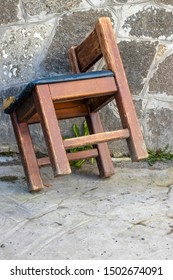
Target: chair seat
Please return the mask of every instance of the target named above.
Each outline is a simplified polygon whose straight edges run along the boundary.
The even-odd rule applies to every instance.
[[[113,71],[105,70],[104,71],[100,71],[90,72],[75,74],[67,74],[59,75],[52,77],[35,80],[34,80],[27,85],[26,86],[17,96],[11,99],[12,100],[6,108],[4,108],[4,112],[7,114],[11,114],[26,98],[27,96],[31,94],[31,93],[34,89],[36,85],[50,84],[54,83],[67,82],[74,81],[91,79],[107,77],[113,77],[114,75]]]

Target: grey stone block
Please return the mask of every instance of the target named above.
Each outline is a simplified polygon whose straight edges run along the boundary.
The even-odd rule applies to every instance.
[[[147,145],[147,147],[156,150],[160,149],[164,149],[168,144],[171,150],[172,148],[173,150],[172,134],[173,136],[173,110],[169,109],[169,105],[173,102],[167,102],[169,103],[167,107],[166,106],[162,108],[157,108],[157,106],[154,107],[156,108],[148,108],[147,113],[144,120],[145,132],[145,137]]]
[[[169,56],[163,61],[163,62],[159,64],[158,68],[151,79],[150,78],[149,87],[149,93],[152,94],[165,94],[173,96],[173,75],[172,77],[173,69],[173,54]]]
[[[63,13],[68,11],[77,6],[81,1],[82,0],[73,0],[69,1],[59,0],[43,0],[45,1],[40,0],[34,1],[36,0],[22,0],[23,6],[25,11],[29,16],[33,16],[41,14],[41,13],[46,14]]]
[[[157,43],[152,43],[149,41],[122,41],[118,44],[124,67],[127,77],[129,84],[130,89],[133,95],[139,95],[142,89],[143,89],[144,81],[146,78],[152,62],[155,56]]]
[[[98,17],[103,16],[107,16],[112,17],[109,11],[104,9],[99,11],[95,10],[92,10],[80,12],[76,12],[68,15],[63,16],[63,17],[60,21],[58,26],[52,43],[48,51],[46,58],[41,66],[47,71],[51,71],[59,73],[65,73],[70,72],[71,69],[68,54],[68,49],[72,46],[79,44],[86,36],[86,35],[92,31],[95,23]]]
[[[0,30],[0,53],[1,57],[0,64],[0,85],[6,87],[11,85],[28,81],[39,76],[40,74],[39,64],[42,59],[43,54],[42,52],[45,46],[49,43],[48,41],[51,35],[52,30],[55,24],[49,21],[41,24],[35,24],[15,26],[8,28],[4,30]]]
[[[19,0],[1,0],[0,7],[1,12],[0,13],[0,25],[3,25],[13,23],[19,20],[18,15],[18,8]]]
[[[10,118],[10,116],[4,113],[2,108],[3,104],[3,100],[10,96],[14,96],[23,88],[19,86],[15,86],[17,87],[10,87],[9,89],[5,90],[0,89],[0,152],[6,151],[10,150],[16,152],[17,150],[17,146],[13,130]]]
[[[126,19],[124,23],[123,28],[129,30],[129,35],[139,37],[147,37],[165,39],[169,39],[169,37],[173,35],[173,15],[172,11],[168,11],[165,9],[161,8],[159,9],[153,6],[147,6],[140,11],[130,16]]]
[[[171,0],[157,0],[155,1],[159,4],[163,4],[173,6],[173,1]]]
[[[126,3],[130,1],[127,0],[115,0],[119,3]]]
[[[2,107],[2,102],[0,105],[0,121],[1,119],[0,128],[0,152],[9,151],[9,150],[14,151],[16,151],[16,143],[14,134],[10,119],[10,117],[3,112]]]

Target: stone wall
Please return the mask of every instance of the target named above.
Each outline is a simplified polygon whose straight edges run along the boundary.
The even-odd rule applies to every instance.
[[[78,43],[92,30],[94,23],[99,16],[109,16],[114,24],[115,33],[127,76],[146,143],[148,148],[158,149],[163,148],[168,144],[173,151],[173,55],[173,0],[157,0],[153,1],[143,0],[73,0],[69,1],[61,0],[1,0],[0,5],[0,116],[0,151],[15,150],[16,145],[8,114],[4,115],[1,108],[3,99],[11,95],[16,95],[25,84],[33,79],[53,75],[57,73],[71,72],[68,57],[68,51],[69,47]],[[100,113],[106,129],[113,129],[120,126],[120,122],[115,103],[113,102]],[[127,154],[126,143],[119,142],[111,145],[112,152],[116,155],[120,153]],[[35,137],[35,144],[37,148],[38,138],[43,139],[38,127],[32,129],[32,133]],[[68,130],[76,120],[70,122],[62,122],[61,126],[66,136]],[[101,69],[105,64],[101,60],[97,65],[97,69]]]

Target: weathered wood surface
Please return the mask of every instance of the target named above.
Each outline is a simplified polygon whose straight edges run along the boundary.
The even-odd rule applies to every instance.
[[[76,147],[85,146],[83,145],[93,144],[102,143],[110,141],[122,139],[126,139],[129,137],[129,133],[128,129],[124,129],[122,130],[113,131],[105,132],[101,132],[94,134],[73,138],[67,139],[63,141],[65,149],[70,149]]]
[[[83,80],[68,82],[54,84],[50,84],[49,87],[53,101],[66,101],[71,100],[69,101],[83,99],[94,97],[98,97],[104,95],[109,95],[114,94],[117,90],[117,88],[114,81],[114,77],[105,77],[103,78],[97,78],[93,79]]]
[[[26,178],[28,185],[30,191],[38,191],[44,188],[41,177],[40,172],[36,158],[35,153],[32,142],[28,126],[26,123],[18,123],[17,118],[15,112],[11,114],[11,119],[16,138],[22,161]]]
[[[97,149],[92,149],[90,150],[80,151],[72,153],[67,153],[67,157],[69,161],[75,161],[83,159],[94,158],[98,156],[98,152]],[[49,157],[43,157],[45,158],[41,158],[37,159],[38,164],[40,167],[43,166],[50,165],[50,161]]]
[[[74,100],[76,101],[60,102],[54,102],[54,106],[57,118],[57,119],[62,120],[60,119],[65,119],[84,116],[88,114],[88,105],[84,103],[86,101],[80,100]],[[40,123],[40,118],[38,113],[36,113],[32,116],[24,119],[29,124]],[[20,121],[22,118],[18,120]],[[27,103],[27,100],[26,101]]]
[[[73,61],[72,66],[72,71],[75,72],[84,72],[88,70],[90,68],[102,57],[102,53],[100,47],[99,41],[98,41],[96,32],[94,29],[83,42],[79,45],[75,47],[73,47],[69,50],[70,60]]]
[[[30,118],[34,116],[35,113],[36,115],[36,111],[35,102],[33,96],[34,92],[33,94],[29,95],[21,105],[17,107],[16,111],[18,122],[27,122]]]
[[[78,47],[74,48],[73,47],[69,50],[70,56],[70,60],[72,67],[73,72],[78,73],[87,69],[93,65],[95,61],[99,59],[102,55],[98,39],[96,35],[95,31],[90,34],[88,38],[84,41],[85,42]],[[90,111],[96,111],[95,113],[90,113],[86,116],[86,120],[90,131],[90,133],[98,133],[104,131],[101,122],[99,114],[97,111],[103,107],[104,104],[107,104],[108,99],[109,100],[113,98],[102,96],[98,98],[90,98],[88,103],[89,105]],[[114,174],[114,167],[111,158],[109,149],[107,143],[98,143],[96,147],[97,147],[99,157],[96,158],[99,171],[101,177],[108,177]],[[80,50],[82,54],[82,48],[87,55],[87,59],[83,60],[79,52]],[[96,52],[93,51],[93,46],[95,46]],[[94,58],[94,52],[96,55]],[[116,85],[114,80],[115,87]]]
[[[103,142],[105,143],[98,143],[97,146],[99,156],[96,158],[99,171],[100,175],[100,177],[104,178],[112,176],[115,172],[111,157],[107,142]],[[100,118],[98,111],[97,113],[91,113],[87,116],[87,120],[90,131],[90,132],[95,134],[96,132],[99,136],[99,133],[104,133],[104,131]],[[121,131],[120,134],[123,133],[121,134],[129,133],[126,131]]]
[[[121,120],[124,128],[129,128],[130,136],[127,141],[129,148],[129,150],[132,160],[138,160],[146,158],[148,154],[146,148],[141,131],[133,102],[126,77],[121,59],[118,48],[115,38],[114,33],[111,22],[109,18],[99,18],[96,24],[96,31],[100,44],[101,50],[107,65],[107,68],[115,73],[115,77],[118,89],[118,94],[115,95],[115,97]]]
[[[34,98],[37,110],[40,116],[40,119],[47,147],[53,170],[55,176],[62,174],[67,174],[71,173],[71,170],[69,164],[64,147],[62,138],[60,130],[56,116],[53,104],[48,85],[41,85],[36,87],[36,93],[34,94]]]

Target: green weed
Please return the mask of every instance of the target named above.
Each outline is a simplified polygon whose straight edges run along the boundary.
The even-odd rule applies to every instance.
[[[74,136],[76,137],[85,136],[89,135],[89,131],[88,126],[86,121],[84,121],[83,126],[83,130],[81,134],[80,133],[79,129],[77,125],[78,124],[73,124],[72,128],[73,130]],[[89,150],[93,148],[93,146],[91,145],[87,145],[83,146],[70,149],[69,151],[72,153],[80,151]],[[82,159],[77,161],[73,161],[70,163],[73,167],[74,166],[78,168],[81,168],[84,163],[86,160],[87,159]],[[90,161],[93,164],[95,162],[95,158],[91,158]]]
[[[162,150],[163,149],[159,149],[155,151],[151,149],[148,150],[148,157],[147,161],[149,165],[152,165],[159,161],[162,162],[166,162],[172,160],[173,160],[173,155],[169,149],[169,145],[165,145],[167,146]]]

